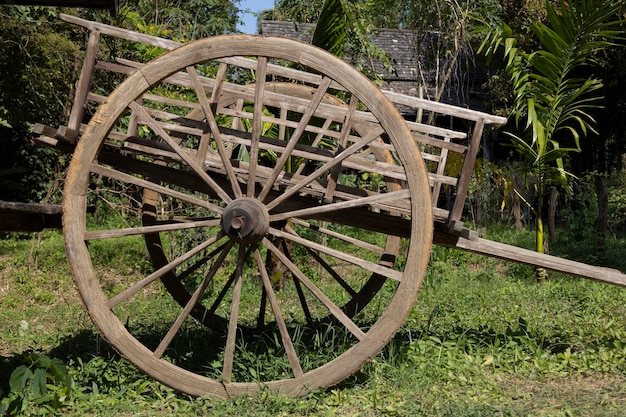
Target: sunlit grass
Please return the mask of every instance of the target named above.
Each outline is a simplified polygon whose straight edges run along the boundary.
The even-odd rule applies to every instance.
[[[63,415],[161,415],[174,413],[204,415],[450,415],[459,416],[490,415],[579,415],[620,416],[626,404],[626,291],[621,288],[550,272],[547,283],[536,285],[532,268],[454,250],[434,247],[428,272],[412,312],[392,342],[358,373],[331,389],[316,391],[300,400],[265,394],[229,400],[190,399],[145,377],[111,351],[94,330],[74,290],[64,258],[62,238],[59,231],[48,231],[38,245],[27,236],[8,235],[0,241],[0,338],[2,342],[0,368],[0,396],[9,394],[8,377],[27,351],[58,357],[68,363],[76,388],[64,404]],[[130,326],[142,326],[137,334],[149,345],[157,345],[179,308],[159,283],[149,291],[120,305]],[[289,377],[291,370],[279,342],[261,336],[239,341],[234,375],[248,381]],[[182,366],[201,370],[210,376],[219,377],[221,357],[211,353],[211,345],[224,340],[211,338],[211,332],[191,320],[171,348],[188,350],[188,356],[175,356]],[[328,362],[352,340],[331,323],[312,338],[304,333],[292,333],[296,350],[315,348],[317,356],[302,355],[305,370]],[[100,247],[104,267],[124,257],[129,278],[146,272],[143,240],[133,238],[120,244]],[[488,238],[522,244],[527,236],[506,230]],[[248,277],[243,295],[252,299],[261,295],[258,278]],[[368,321],[371,309],[385,308],[386,300],[375,300],[355,320]],[[290,283],[277,293],[289,299],[295,291]],[[45,415],[45,409],[32,406],[24,415]],[[37,255],[36,265],[28,261]],[[257,319],[250,313],[251,324]]]

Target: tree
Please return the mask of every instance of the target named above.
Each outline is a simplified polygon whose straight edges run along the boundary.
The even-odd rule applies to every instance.
[[[418,81],[425,96],[433,101],[441,101],[450,81],[454,76],[466,71],[472,64],[472,37],[475,21],[472,17],[476,15],[485,16],[486,19],[496,19],[501,11],[500,3],[495,0],[439,0],[424,2],[419,2],[408,0],[391,0],[381,1],[370,0],[366,2],[367,15],[371,16],[373,24],[378,27],[405,29],[414,31],[417,37],[415,54],[423,58],[418,61]],[[429,85],[425,74],[429,71],[435,71],[436,79]],[[468,62],[462,62],[464,57]]]
[[[68,25],[58,23],[59,8],[48,7],[0,6],[0,199],[19,201],[40,201],[45,195],[53,175],[62,169],[58,155],[53,150],[33,145],[30,140],[32,126],[38,122],[53,126],[63,125],[73,94],[74,82],[78,77],[85,40],[84,33]],[[119,14],[115,17],[104,11],[68,8],[63,11],[138,31],[186,41],[201,37],[236,32],[240,0],[141,0],[137,1],[121,0]],[[103,46],[102,54],[109,48],[118,56],[133,58],[142,53],[144,58],[151,58],[164,51],[134,51],[130,42],[110,42]],[[106,80],[99,79],[94,82],[106,84]]]
[[[620,34],[618,27],[622,22],[613,19],[620,7],[618,2],[610,0],[582,0],[575,2],[560,0],[557,8],[546,0],[548,24],[537,22],[532,25],[533,32],[541,46],[539,50],[527,53],[518,48],[518,43],[509,26],[503,23],[497,26],[492,26],[480,49],[490,57],[503,48],[507,74],[511,77],[514,96],[512,112],[517,123],[524,119],[524,136],[509,132],[513,147],[525,162],[524,172],[537,178],[537,201],[534,211],[536,215],[537,251],[542,252],[544,240],[542,219],[545,187],[559,185],[568,190],[572,176],[565,168],[565,160],[569,154],[580,150],[580,139],[595,129],[595,120],[590,111],[599,107],[601,97],[602,80],[592,71],[598,64],[598,52],[615,44]],[[586,73],[586,77],[578,76],[582,70]]]
[[[168,28],[171,32],[171,38],[183,42],[206,37],[235,32],[238,21],[238,17],[240,0],[140,0],[135,8],[128,1],[128,6],[131,10],[136,9],[145,21],[151,24]]]
[[[58,10],[46,7],[34,7],[15,6],[0,8],[0,199],[18,201],[40,201],[46,194],[49,183],[55,173],[61,169],[60,160],[54,151],[33,145],[30,140],[32,125],[37,122],[53,125],[60,123],[70,99],[77,60],[80,54],[78,48],[61,29],[50,23],[57,18]]]

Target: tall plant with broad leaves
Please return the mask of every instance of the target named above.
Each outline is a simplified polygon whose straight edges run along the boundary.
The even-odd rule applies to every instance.
[[[525,162],[523,166],[524,174],[534,176],[537,181],[537,202],[533,209],[537,219],[537,251],[542,252],[544,241],[542,215],[544,190],[548,187],[562,186],[566,191],[570,189],[572,176],[566,169],[565,161],[569,154],[580,150],[580,140],[594,129],[595,121],[591,111],[601,107],[603,81],[594,74],[594,68],[598,67],[600,51],[614,45],[622,32],[618,26],[624,22],[615,19],[620,9],[620,2],[613,0],[586,0],[570,1],[560,0],[556,7],[546,0],[548,23],[537,22],[532,25],[533,32],[542,48],[529,54],[519,49],[517,40],[509,26],[502,22],[489,26],[484,40],[479,50],[491,58],[503,48],[507,74],[511,79],[514,98],[512,112],[518,126],[522,125],[523,135],[507,132],[511,138],[513,147]]]
[[[326,50],[336,56],[341,57],[344,55],[345,45],[348,28],[354,25],[350,17],[341,0],[326,0],[323,7],[316,26],[311,42],[314,45]]]

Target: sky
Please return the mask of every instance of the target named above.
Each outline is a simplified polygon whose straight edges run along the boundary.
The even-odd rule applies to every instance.
[[[273,9],[275,0],[241,0],[239,4],[239,9],[250,9],[251,12],[257,12],[269,9]],[[239,31],[240,30],[245,33],[253,34],[257,33],[257,16],[250,14],[244,14],[240,16],[244,24],[237,27]]]

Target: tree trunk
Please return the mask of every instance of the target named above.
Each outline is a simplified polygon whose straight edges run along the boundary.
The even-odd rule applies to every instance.
[[[521,215],[521,206],[520,197],[515,193],[513,193],[513,207],[514,225],[516,230],[518,231],[522,230],[523,224],[522,226]]]
[[[556,215],[557,211],[558,191],[555,187],[551,187],[549,202],[548,211],[548,238],[553,239],[556,235]]]
[[[605,253],[605,241],[606,233],[608,230],[609,206],[608,201],[608,191],[604,179],[606,178],[600,174],[595,177],[595,186],[598,203],[598,211],[597,236],[598,253],[600,253],[602,257]]]
[[[536,230],[536,251],[539,253],[544,253],[544,236],[543,223],[540,217],[537,219]],[[547,278],[547,274],[545,269],[538,266],[535,270],[536,277],[537,283],[543,283]]]

